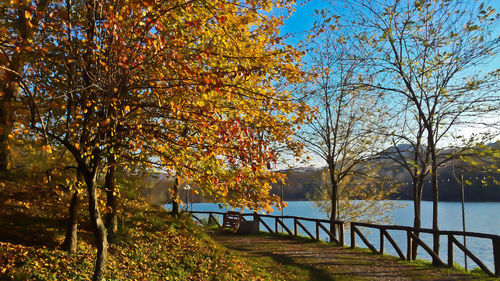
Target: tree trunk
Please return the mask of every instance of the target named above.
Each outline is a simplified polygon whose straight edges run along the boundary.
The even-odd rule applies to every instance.
[[[78,213],[79,197],[78,190],[76,190],[73,195],[71,201],[69,209],[69,215],[68,222],[65,239],[63,243],[63,249],[71,253],[76,253],[77,247],[77,241],[78,219]]]
[[[108,234],[108,239],[111,243],[112,239],[112,236],[116,233],[118,229],[117,218],[117,200],[115,194],[115,167],[114,163],[108,163],[110,164],[107,171],[105,178],[105,185],[106,197],[107,199],[106,204],[108,212],[106,215],[105,223]]]
[[[9,146],[9,140],[8,136],[12,130],[14,123],[14,109],[12,105],[19,90],[19,79],[22,77],[26,54],[21,53],[16,49],[10,56],[7,67],[9,70],[5,71],[5,75],[0,80],[0,91],[1,95],[0,104],[0,173],[7,171],[10,153]],[[37,2],[36,11],[31,19],[25,16],[30,7],[26,4],[21,4],[16,10],[17,17],[12,22],[16,30],[18,36],[22,39],[28,41],[33,38],[33,32],[38,24],[38,14],[42,14],[47,8],[50,1],[43,0]]]
[[[177,176],[172,190],[172,197],[171,195],[172,203],[172,213],[174,216],[178,216],[180,215],[179,196],[179,181]]]
[[[12,130],[13,122],[13,108],[11,104],[14,99],[15,93],[17,90],[16,83],[13,78],[10,82],[7,78],[6,80],[1,82],[0,91],[3,94],[0,101],[0,172],[5,172],[8,170],[9,154],[9,137],[8,137]]]
[[[12,105],[19,90],[19,78],[22,74],[24,63],[22,55],[16,50],[10,57],[9,62],[6,66],[11,71],[5,71],[5,74],[0,81],[0,91],[1,95],[0,104],[0,172],[5,172],[8,168],[9,157],[10,153],[8,144],[9,140],[8,136],[12,130],[14,121],[14,109]],[[25,16],[25,10],[28,9],[24,5],[17,9],[17,17],[15,20],[15,25],[18,36],[25,40],[31,37],[31,29],[28,24],[29,20]]]
[[[428,137],[428,144],[430,149],[431,159],[431,171],[430,171],[432,187],[433,195],[433,220],[432,224],[433,234],[433,251],[439,256],[440,243],[439,238],[441,237],[436,233],[439,231],[438,224],[438,204],[439,200],[438,195],[438,177],[437,164],[436,147],[431,134],[428,132],[429,136]],[[439,260],[433,259],[433,264],[435,265],[439,264]]]
[[[332,187],[331,206],[331,210],[330,219],[331,221],[330,226],[330,230],[331,234],[335,237],[337,237],[337,234],[336,225],[332,222],[336,220],[338,216],[337,211],[338,205],[337,207],[338,197],[338,184],[335,178],[334,172],[334,168],[333,167],[329,167],[330,178]]]
[[[421,227],[421,208],[422,190],[424,182],[424,178],[420,179],[415,178],[413,181],[413,185],[414,205],[414,221],[415,235],[418,239],[420,234],[419,230]],[[417,257],[418,245],[417,243],[413,243],[412,246],[412,253],[411,260],[416,260]]]
[[[438,196],[438,192],[437,167],[436,162],[433,158],[431,177],[432,177],[433,200],[433,219],[432,228],[435,233],[433,235],[433,251],[437,254],[439,255],[440,243],[440,239],[439,241],[440,235],[436,233],[439,231],[438,222],[438,204],[439,200]],[[433,260],[433,264],[438,264],[438,260]]]
[[[91,221],[94,231],[94,235],[96,240],[97,248],[97,258],[93,277],[93,281],[102,280],[106,264],[108,245],[106,228],[102,220],[98,205],[97,189],[95,183],[95,171],[93,174],[89,173],[85,174],[85,179],[88,193],[89,205],[89,212]]]

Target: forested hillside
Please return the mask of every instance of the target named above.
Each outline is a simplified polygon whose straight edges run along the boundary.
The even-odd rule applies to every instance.
[[[440,201],[461,201],[461,177],[463,174],[464,182],[465,200],[475,202],[500,202],[500,173],[495,174],[482,172],[480,168],[467,168],[462,164],[457,163],[454,168],[451,162],[449,165],[439,169],[439,195]],[[272,191],[274,194],[281,195],[281,190],[283,186],[283,195],[284,201],[294,201],[309,200],[316,190],[322,187],[322,173],[326,167],[322,168],[297,168],[280,171],[287,175],[286,185],[274,184]],[[411,181],[410,176],[396,164],[386,162],[378,172],[379,176],[383,177],[400,184],[396,192],[390,195],[388,199],[403,200],[412,200]],[[425,183],[423,193],[423,200],[428,201],[432,201],[432,191],[430,182],[428,179]]]

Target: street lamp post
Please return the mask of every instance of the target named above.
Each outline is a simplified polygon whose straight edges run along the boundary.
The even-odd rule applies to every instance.
[[[186,192],[186,205],[187,203],[186,207],[187,211],[189,211],[189,207],[188,194],[191,188],[190,185],[186,185],[184,188],[184,189]],[[192,207],[192,204],[191,205]]]

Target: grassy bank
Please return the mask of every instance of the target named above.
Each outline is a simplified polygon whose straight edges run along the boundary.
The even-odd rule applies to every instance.
[[[216,244],[188,217],[173,218],[164,210],[158,207],[153,207],[142,201],[123,199],[120,208],[119,231],[110,246],[107,268],[105,275],[106,280],[297,280],[304,279],[300,270],[273,262],[237,256]],[[70,254],[62,250],[60,246],[64,238],[65,222],[69,199],[66,194],[53,192],[40,188],[25,188],[13,185],[3,185],[0,194],[0,280],[88,280],[92,275],[96,250],[93,245],[93,236],[89,224],[85,218],[87,214],[84,203],[81,207],[78,249],[77,254]]]

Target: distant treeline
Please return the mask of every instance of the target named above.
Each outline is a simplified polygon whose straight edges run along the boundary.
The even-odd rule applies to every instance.
[[[274,184],[272,194],[280,195],[283,186],[283,196],[285,201],[298,201],[311,200],[312,197],[323,184],[321,175],[324,168],[297,168],[280,171],[287,175],[287,180],[285,185],[279,184]],[[487,175],[478,171],[476,172],[463,172],[465,201],[472,202],[500,202],[500,185],[496,184],[493,179],[500,181],[500,174],[494,175]],[[444,167],[439,170],[439,201],[461,201],[461,186],[460,181],[462,173],[458,168],[454,176],[452,167]],[[401,200],[413,200],[411,180],[406,173],[396,166],[388,166],[380,170],[379,174],[401,184],[396,192],[390,195],[388,199]],[[423,193],[423,201],[432,201],[432,190],[430,182],[426,181]]]
[[[322,175],[324,168],[296,168],[280,171],[288,176],[285,185],[277,183],[273,185],[272,193],[280,196],[283,189],[283,201],[301,201],[312,200],[316,192],[323,186],[322,179]],[[500,202],[500,186],[494,183],[493,178],[500,182],[500,174],[496,175],[486,175],[480,172],[464,172],[464,182],[469,182],[464,185],[465,195],[465,200],[469,202]],[[459,181],[462,173],[458,168],[454,177],[452,167],[444,167],[439,170],[439,201],[461,201],[461,185]],[[411,181],[406,172],[397,166],[392,165],[388,165],[379,170],[379,175],[392,180],[400,184],[396,192],[390,195],[387,199],[400,200],[413,200]],[[144,190],[144,196],[155,202],[167,202],[169,198],[168,185],[164,178],[158,181],[150,184],[152,188]],[[432,191],[430,182],[427,179],[423,193],[423,201],[432,201]],[[189,193],[187,201],[192,202],[210,202],[198,194],[198,195]],[[186,190],[180,189],[180,198],[184,201],[186,198]]]

